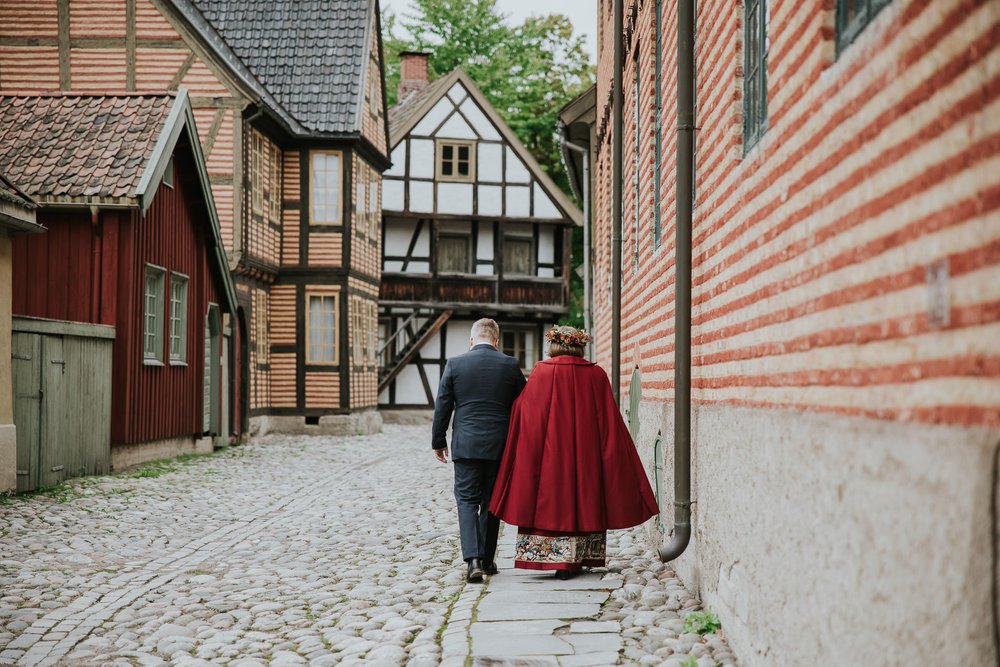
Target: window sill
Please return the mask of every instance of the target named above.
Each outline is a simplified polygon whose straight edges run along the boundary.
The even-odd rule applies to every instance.
[[[169,364],[172,367],[187,367],[188,365],[186,361],[184,360],[171,360]]]
[[[161,361],[156,359],[144,358],[143,363],[144,366],[164,367],[164,363]]]

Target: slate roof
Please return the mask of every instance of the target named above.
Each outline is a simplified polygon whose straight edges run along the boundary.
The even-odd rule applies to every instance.
[[[414,115],[418,113],[426,100],[439,97],[451,82],[450,77],[444,76],[426,85],[423,89],[410,94],[394,106],[388,110],[390,145],[394,146],[402,138],[401,133],[409,124]]]
[[[73,198],[78,197],[129,198],[134,196],[145,167],[153,152],[157,139],[174,102],[174,96],[123,95],[109,96],[46,95],[42,96],[0,96],[0,170],[29,195],[36,198]]]
[[[306,130],[317,133],[347,134],[359,131],[364,78],[368,59],[369,18],[372,0],[172,0],[184,14],[184,4],[190,2],[224,42],[232,52],[268,92],[276,103]]]

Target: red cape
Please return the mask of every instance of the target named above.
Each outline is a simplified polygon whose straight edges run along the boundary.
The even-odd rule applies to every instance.
[[[513,406],[508,436],[489,511],[509,524],[557,532],[594,532],[631,527],[642,523],[658,512],[657,504],[634,444],[614,400],[608,379],[603,369],[581,358],[570,356],[559,356],[536,364],[523,391]]]

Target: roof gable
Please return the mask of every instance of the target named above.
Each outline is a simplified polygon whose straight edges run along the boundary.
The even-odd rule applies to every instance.
[[[293,134],[329,136],[357,134],[360,130],[365,74],[377,5],[376,0],[298,0],[294,2],[273,2],[269,0],[169,0],[202,39],[229,68],[242,75],[261,98],[262,102],[280,117]]]
[[[506,181],[529,183],[534,177],[535,218],[565,218],[577,225],[582,224],[582,213],[556,185],[493,107],[469,76],[462,69],[457,69],[408,97],[390,111],[390,148],[394,150],[408,134],[432,137],[506,142],[504,162],[507,170]]]
[[[196,174],[210,223],[208,251],[223,280],[229,306],[235,310],[236,300],[208,175],[188,94],[183,90],[176,95],[64,95],[0,96],[0,170],[41,205],[99,205],[133,206],[145,212],[150,205],[181,136],[186,133],[196,170]]]

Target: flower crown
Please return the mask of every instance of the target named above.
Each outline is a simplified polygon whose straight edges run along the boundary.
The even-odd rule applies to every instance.
[[[546,334],[546,341],[567,347],[582,347],[594,340],[587,332],[570,327],[551,328]]]

